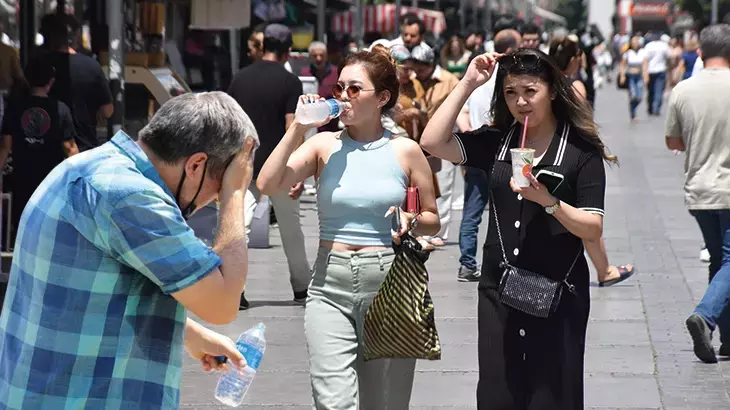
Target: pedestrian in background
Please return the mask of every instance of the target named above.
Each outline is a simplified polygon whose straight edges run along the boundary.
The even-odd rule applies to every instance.
[[[696,39],[690,39],[687,43],[686,49],[681,56],[679,69],[678,69],[681,80],[685,80],[691,77],[693,73],[695,64],[696,64],[699,58],[698,48],[699,50],[698,44]]]
[[[670,51],[669,45],[665,41],[661,40],[657,34],[648,32],[647,37],[649,41],[644,48],[645,68],[644,81],[647,85],[647,108],[649,116],[657,116],[661,115],[661,109],[665,91]]]
[[[415,73],[417,79],[422,83],[425,93],[425,105],[424,109],[428,114],[429,122],[439,107],[443,103],[459,82],[458,78],[438,65],[433,51],[428,45],[418,45],[411,52],[411,57],[405,61],[404,66]],[[436,175],[440,195],[437,200],[441,229],[436,236],[425,239],[436,247],[444,246],[449,235],[450,230],[456,173],[455,164],[433,157],[428,159],[432,170]]]
[[[333,97],[332,88],[337,85],[338,77],[338,68],[329,62],[327,47],[326,43],[315,41],[309,45],[308,50],[310,61],[309,66],[303,67],[300,72],[300,76],[305,76],[316,77],[318,84],[318,93],[322,98],[329,99]],[[319,129],[320,132],[325,131],[336,131],[339,129],[338,120],[334,119]]]
[[[667,90],[670,91],[678,82],[682,80],[682,69],[681,64],[684,51],[684,46],[681,38],[675,37],[669,41],[670,51],[667,63],[668,67]]]
[[[642,100],[642,94],[644,82],[648,75],[647,71],[645,52],[640,45],[640,38],[636,35],[630,38],[629,48],[621,57],[619,84],[625,84],[629,95],[629,99],[630,117],[632,121],[636,119],[636,111]]]
[[[712,334],[715,329],[719,329],[721,345],[719,355],[730,356],[730,312],[727,308],[730,291],[730,164],[730,121],[726,111],[730,103],[730,24],[717,24],[703,29],[700,35],[700,46],[704,62],[704,69],[698,74],[678,84],[674,89],[670,98],[666,126],[666,143],[669,150],[685,151],[685,201],[690,213],[697,222],[710,255],[709,276],[710,284],[702,299],[686,322],[694,347],[694,354],[705,363],[714,363],[718,361],[712,342]]]
[[[298,99],[302,93],[303,87],[299,78],[288,71],[283,65],[289,58],[292,42],[292,34],[288,27],[278,24],[269,24],[264,31],[263,48],[264,54],[261,60],[255,62],[237,73],[228,91],[250,117],[257,130],[261,144],[254,162],[254,180],[256,179],[266,160],[293,122]],[[270,196],[278,222],[287,261],[294,302],[304,304],[311,275],[306,253],[300,218],[300,197],[305,186],[301,182]],[[249,215],[246,228],[248,234],[253,220],[250,216],[263,195],[252,183],[246,207]],[[240,307],[246,310],[250,305],[245,294],[241,294]]]
[[[442,49],[441,52],[440,63],[442,68],[455,75],[457,78],[461,78],[466,70],[468,64],[471,60],[472,52],[468,50],[462,37],[457,35],[453,35]]]
[[[402,45],[410,50],[419,45],[427,45],[424,41],[424,37],[426,33],[426,27],[424,22],[414,13],[406,13],[400,17],[400,36],[391,42],[390,46],[398,45]]]
[[[15,238],[15,232],[19,225],[21,214],[32,194],[51,171],[66,158],[79,153],[75,140],[76,134],[73,117],[68,106],[48,95],[55,80],[55,70],[49,62],[42,58],[37,57],[29,62],[24,71],[24,76],[29,88],[23,95],[18,95],[8,107],[7,112],[2,124],[2,145],[0,149],[0,169],[4,168],[12,151],[13,158],[12,188],[11,237]]]
[[[588,103],[586,93],[586,89],[578,75],[581,65],[583,52],[580,46],[578,36],[571,34],[563,38],[553,38],[550,45],[549,54],[566,78],[571,84],[576,94],[582,102]],[[625,265],[617,266],[609,264],[605,242],[602,236],[599,241],[583,241],[586,250],[596,270],[599,287],[605,287],[617,284],[629,278],[636,272],[632,265]]]
[[[481,168],[464,166],[464,195],[465,199],[459,233],[459,246],[460,250],[459,267],[457,279],[463,282],[472,282],[479,281],[481,274],[476,258],[478,246],[478,232],[489,197],[488,192],[489,182],[486,172]],[[490,125],[493,121],[491,114],[492,104],[495,88],[496,76],[492,76],[489,81],[476,89],[470,96],[457,120],[457,125],[460,132],[467,132],[477,130],[486,125]],[[494,39],[494,47],[497,53],[508,53],[516,50],[520,43],[520,35],[516,30],[506,29],[497,33]]]
[[[439,222],[429,166],[418,144],[407,138],[395,138],[382,126],[381,117],[388,114],[398,100],[400,83],[394,62],[387,51],[377,47],[370,51],[357,52],[348,57],[341,70],[334,96],[349,105],[340,118],[347,128],[337,133],[325,132],[315,135],[299,147],[301,137],[318,124],[302,125],[296,120],[265,163],[257,181],[262,192],[271,194],[313,176],[317,179],[317,208],[319,220],[319,249],[313,272],[305,313],[305,327],[315,408],[319,410],[407,409],[409,405],[416,359],[379,359],[365,362],[362,353],[364,317],[394,259],[393,243],[410,228],[416,234],[429,235],[439,230]],[[421,208],[417,215],[407,213],[398,208],[404,203],[408,186],[419,187]],[[400,212],[403,225],[399,231],[391,234],[390,212]],[[315,102],[321,97],[310,95],[301,97],[300,104]]]

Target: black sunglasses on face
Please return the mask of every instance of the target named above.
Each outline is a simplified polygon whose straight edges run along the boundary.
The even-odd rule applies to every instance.
[[[541,60],[539,56],[534,54],[508,54],[499,59],[499,68],[508,71],[512,70],[514,68],[521,70],[529,70],[534,68],[538,65]]]
[[[340,99],[345,91],[349,99],[355,99],[359,97],[360,93],[363,91],[375,91],[375,89],[364,89],[358,85],[352,85],[345,87],[341,84],[335,84],[332,88],[333,95],[336,99]]]

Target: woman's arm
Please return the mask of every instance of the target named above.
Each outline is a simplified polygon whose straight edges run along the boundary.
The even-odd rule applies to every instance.
[[[586,101],[587,97],[586,98],[587,92],[585,86],[580,80],[577,80],[572,83],[572,85],[576,94],[581,100]]]
[[[574,207],[561,201],[558,210],[552,215],[570,232],[583,240],[591,242],[599,240],[602,236],[603,228],[603,217]],[[553,202],[545,206],[549,206],[555,204],[555,199]]]
[[[399,148],[399,162],[403,168],[408,169],[410,186],[414,186],[419,188],[421,209],[419,215],[404,214],[403,220],[406,228],[414,217],[417,219],[417,225],[413,232],[417,235],[434,235],[440,231],[440,220],[438,214],[431,170],[425,156],[419,146],[415,142],[405,139],[400,139],[397,141]],[[404,229],[399,234],[405,233]]]
[[[420,142],[422,147],[432,155],[454,163],[459,163],[463,160],[460,146],[453,136],[453,126],[457,118],[468,98],[475,89],[487,82],[493,74],[497,58],[501,55],[493,54],[485,54],[475,58],[469,66],[464,77],[439,108],[428,123]]]
[[[543,207],[554,206],[559,200],[559,207],[553,215],[569,232],[583,240],[594,241],[601,238],[603,229],[603,216],[578,209],[558,199],[551,195],[546,187],[538,181],[534,176],[530,175],[529,177],[531,184],[529,187],[521,188],[516,185],[513,178],[510,183],[513,192],[520,194],[524,198],[538,204]]]

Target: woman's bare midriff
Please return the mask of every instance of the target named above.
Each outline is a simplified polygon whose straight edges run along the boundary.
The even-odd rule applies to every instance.
[[[368,252],[381,251],[385,250],[390,249],[390,247],[382,246],[367,246],[353,245],[330,241],[324,240],[320,240],[319,245],[324,248],[339,252]]]

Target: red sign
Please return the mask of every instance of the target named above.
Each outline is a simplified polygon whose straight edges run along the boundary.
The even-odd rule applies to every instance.
[[[659,17],[668,16],[670,13],[670,3],[633,3],[630,12],[631,16],[655,16]]]

